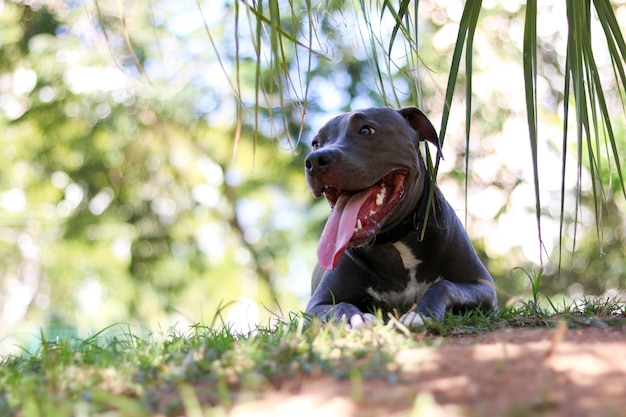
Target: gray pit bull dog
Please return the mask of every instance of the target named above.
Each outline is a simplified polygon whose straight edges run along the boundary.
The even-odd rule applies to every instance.
[[[425,319],[441,320],[447,310],[455,311],[475,307],[490,311],[498,307],[493,279],[477,256],[459,219],[437,187],[424,231],[422,224],[426,212],[430,185],[419,147],[420,140],[428,140],[440,151],[437,133],[427,117],[416,107],[399,109],[373,108],[343,114],[331,120],[320,130],[311,143],[313,151],[306,157],[305,168],[307,183],[315,197],[325,196],[332,210],[321,236],[318,248],[318,263],[312,276],[312,295],[305,312],[325,319],[347,319],[353,328],[375,319],[371,313],[376,307],[386,311],[399,310],[401,323],[408,326],[422,325]]]

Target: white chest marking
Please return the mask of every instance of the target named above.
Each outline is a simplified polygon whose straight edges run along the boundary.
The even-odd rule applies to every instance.
[[[371,287],[367,289],[368,294],[375,300],[379,302],[383,302],[391,306],[405,306],[409,307],[420,300],[423,295],[432,283],[421,283],[417,281],[417,267],[422,261],[417,259],[409,247],[400,241],[393,244],[394,248],[398,251],[404,268],[408,271],[409,281],[405,289],[398,291],[377,292]]]
[[[416,279],[416,268],[422,261],[416,258],[411,250],[407,245],[400,241],[393,243],[394,248],[398,251],[402,261],[404,268],[408,270],[411,282]]]

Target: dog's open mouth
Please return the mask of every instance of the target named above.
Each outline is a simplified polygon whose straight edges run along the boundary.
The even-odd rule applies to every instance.
[[[363,190],[349,191],[327,186],[323,191],[329,203],[333,209],[327,221],[318,246],[318,259],[321,266],[327,270],[334,269],[343,253],[348,246],[359,246],[369,241],[380,229],[384,224],[386,219],[403,197],[406,172],[402,170],[395,170],[385,176],[375,184]]]

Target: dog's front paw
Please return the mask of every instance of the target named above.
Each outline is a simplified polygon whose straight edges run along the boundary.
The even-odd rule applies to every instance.
[[[371,314],[362,312],[359,308],[352,304],[345,302],[341,302],[332,308],[333,314],[336,320],[347,322],[353,329],[365,326],[375,320],[375,316]]]
[[[360,314],[355,314],[349,318],[349,322],[352,329],[357,329],[368,325],[374,322],[376,318],[373,314],[367,313],[362,313]]]
[[[423,316],[419,313],[414,311],[409,311],[401,316],[398,321],[407,327],[416,327],[424,325],[426,320],[431,320],[428,318]]]

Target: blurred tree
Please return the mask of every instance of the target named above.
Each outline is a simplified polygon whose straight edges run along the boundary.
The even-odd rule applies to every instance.
[[[304,210],[300,161],[291,153],[264,146],[254,152],[243,148],[234,160],[232,153],[234,126],[220,107],[221,93],[193,79],[203,74],[192,71],[193,62],[187,62],[173,74],[167,60],[154,61],[167,48],[181,55],[165,27],[151,20],[150,10],[130,7],[133,34],[124,30],[126,18],[101,8],[90,15],[77,5],[10,2],[3,3],[0,66],[0,124],[4,133],[2,139],[0,241],[1,261],[0,334],[5,334],[25,316],[38,327],[52,317],[58,322],[78,323],[82,330],[102,327],[114,321],[135,321],[152,324],[186,318],[192,322],[213,317],[220,305],[245,296],[262,302],[272,311],[278,311],[275,301],[293,308],[296,299],[278,295],[276,274],[287,274],[291,267],[287,258],[288,243],[298,231],[293,220]],[[203,52],[192,60],[215,62]],[[259,141],[270,140],[260,131]],[[98,29],[106,33],[106,40],[101,39]],[[243,135],[252,135],[248,124]],[[143,68],[152,70],[142,78]],[[206,76],[215,77],[214,69]]]

